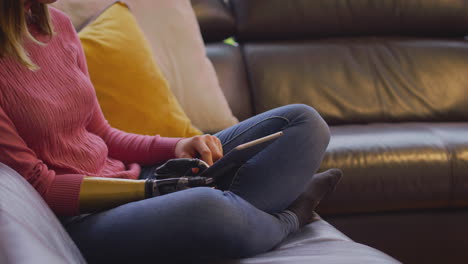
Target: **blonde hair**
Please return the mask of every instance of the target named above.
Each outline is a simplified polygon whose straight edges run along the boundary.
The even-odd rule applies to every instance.
[[[25,10],[23,1],[17,0],[0,0],[0,58],[8,56],[12,57],[31,70],[37,70],[39,68],[30,58],[24,47],[24,43],[25,37],[40,45],[45,45],[33,37],[28,30],[28,23],[33,23],[37,25],[40,33],[47,35],[51,37],[55,34],[52,25],[48,8],[46,4],[35,2],[34,1],[29,12]]]

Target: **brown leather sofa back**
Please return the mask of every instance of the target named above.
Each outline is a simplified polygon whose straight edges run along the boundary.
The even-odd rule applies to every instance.
[[[465,8],[466,2],[461,0],[447,1],[442,0],[422,1],[370,1],[356,0],[352,1],[258,0],[231,0],[237,24],[237,37],[242,45],[256,113],[289,103],[305,103],[317,109],[331,125],[337,124],[408,121],[455,121],[468,119],[468,80],[466,73],[468,69],[468,42],[461,37],[468,31],[468,15]]]
[[[237,21],[237,38],[244,42],[286,39],[301,39],[324,37],[340,37],[378,35],[396,35],[440,37],[464,36],[468,29],[468,19],[465,0],[351,0],[340,0],[336,1],[324,0],[230,0]]]
[[[234,35],[236,26],[235,23],[235,19],[233,15],[224,2],[219,0],[192,0],[192,5],[197,17],[198,22],[205,42],[212,42],[221,41],[225,39]]]
[[[243,63],[224,70],[238,72],[244,69],[248,92],[233,79],[221,80],[231,106],[235,108],[243,102],[241,109],[232,109],[241,120],[250,114],[246,104],[250,102],[253,115],[278,106],[293,103],[305,103],[317,109],[330,125],[381,122],[422,121],[460,121],[468,119],[468,74],[468,42],[462,37],[468,30],[468,14],[465,7],[467,1],[459,0],[366,1],[362,0],[347,1],[265,0],[230,0],[236,26],[235,36],[241,47],[229,49],[228,56],[239,52],[238,60]],[[232,18],[226,5],[219,1],[217,11],[212,11],[212,17],[224,17],[224,21],[218,18],[217,27],[232,33]],[[205,40],[213,39],[212,34],[203,29]],[[240,89],[242,96],[236,99],[236,89]],[[218,45],[218,60],[222,53]],[[222,35],[216,29],[213,34]],[[226,61],[224,67],[233,62]],[[202,29],[208,27],[201,23]]]
[[[257,113],[279,106],[292,103],[305,103],[315,108],[330,125],[381,122],[414,121],[460,121],[468,118],[468,60],[468,42],[462,39],[451,40],[392,37],[362,37],[358,38],[337,38],[295,42],[243,43],[247,70],[253,95],[254,107]]]

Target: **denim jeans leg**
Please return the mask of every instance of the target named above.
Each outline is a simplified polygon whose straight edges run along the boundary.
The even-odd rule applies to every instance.
[[[225,153],[238,145],[282,130],[284,135],[248,161],[233,175],[228,176],[231,182],[228,189],[245,199],[258,208],[269,213],[281,212],[295,200],[311,177],[319,168],[330,139],[330,132],[327,124],[314,109],[306,105],[296,104],[277,108],[255,116],[216,134],[223,144],[223,149]]]
[[[274,215],[266,213],[256,208],[240,197],[229,191],[222,191],[204,187],[198,187],[161,196],[130,203],[99,213],[90,215],[66,226],[68,232],[86,259],[90,264],[95,263],[172,263],[176,260],[184,260],[188,263],[206,263],[198,261],[205,259],[234,258],[247,257],[270,250],[279,243],[288,235],[298,229],[298,222],[295,215],[287,211]]]

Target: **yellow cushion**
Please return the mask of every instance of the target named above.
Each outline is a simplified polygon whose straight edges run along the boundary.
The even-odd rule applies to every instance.
[[[188,137],[201,134],[201,132],[193,126],[169,88],[167,82],[162,75],[152,55],[151,49],[137,23],[135,19],[125,4],[117,2],[104,11],[92,22],[84,28],[79,33],[86,57],[91,80],[96,90],[98,99],[104,114],[111,126],[131,133],[151,135],[157,134],[170,137]]]

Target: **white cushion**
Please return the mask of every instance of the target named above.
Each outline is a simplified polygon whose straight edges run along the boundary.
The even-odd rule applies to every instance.
[[[76,246],[57,218],[49,208],[42,198],[26,180],[12,169],[0,162],[0,263],[4,264],[29,263],[46,263],[50,264],[61,263],[85,263],[84,259]]]
[[[155,59],[158,63],[171,88],[185,112],[195,126],[205,132],[216,132],[235,124],[239,121],[234,117],[221,89],[213,66],[207,57],[204,44],[196,17],[189,0],[125,0],[136,17],[139,24],[151,44]]]
[[[103,10],[109,5],[116,0],[61,0],[51,4],[51,5],[67,14],[70,18],[75,28],[79,30],[92,18]]]

